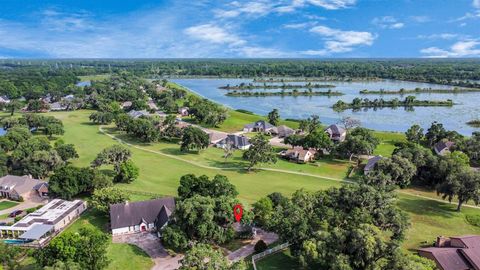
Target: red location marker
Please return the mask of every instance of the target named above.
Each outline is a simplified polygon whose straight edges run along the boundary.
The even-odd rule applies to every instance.
[[[238,205],[235,205],[233,209],[234,215],[235,218],[238,223],[241,219],[243,214],[243,209],[241,205],[240,204],[236,204]]]

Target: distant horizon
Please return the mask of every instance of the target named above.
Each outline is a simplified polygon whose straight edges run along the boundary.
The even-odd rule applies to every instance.
[[[256,0],[227,1],[213,0],[198,1],[176,0],[106,0],[64,1],[4,0],[0,6],[0,58],[19,59],[200,59],[208,58],[221,59],[247,59],[251,58],[272,59],[317,59],[393,59],[426,58],[480,58],[480,0],[424,0],[420,1],[402,0]]]

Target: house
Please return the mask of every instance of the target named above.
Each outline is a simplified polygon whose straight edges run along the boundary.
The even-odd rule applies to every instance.
[[[6,104],[10,103],[10,99],[6,96],[0,96],[0,103],[2,103]]]
[[[36,246],[42,247],[57,234],[69,225],[86,210],[87,205],[83,200],[68,201],[60,199],[54,199],[39,209],[27,215],[13,225],[11,226],[0,226],[0,238],[7,239],[17,239],[16,244],[36,244]]]
[[[284,150],[279,153],[281,157],[285,158],[291,161],[293,161],[299,163],[303,163],[312,162],[315,158],[316,151],[312,149],[303,149],[303,147],[294,147],[294,148],[286,150]]]
[[[336,125],[331,125],[325,129],[325,131],[329,136],[332,141],[337,142],[343,142],[346,138],[347,133],[346,129],[343,128],[335,124]]]
[[[121,108],[124,109],[128,108],[132,106],[132,102],[130,101],[126,101],[121,104]]]
[[[228,134],[223,132],[213,131],[208,130],[204,130],[209,136],[210,145],[211,144],[215,145],[218,143],[226,138],[227,138]]]
[[[232,134],[228,134],[227,137],[223,139],[216,144],[216,147],[221,148],[227,147],[225,146],[230,144],[233,148],[238,149],[245,150],[249,149],[251,145],[248,138],[244,136],[240,136]]]
[[[295,134],[295,130],[292,129],[284,125],[282,125],[277,127],[277,136],[280,138],[285,138],[294,134]]]
[[[14,200],[19,200],[22,198],[29,198],[33,196],[37,196],[41,198],[45,198],[48,197],[48,183],[40,180],[34,179],[28,176],[21,176],[7,175],[0,178],[0,197],[6,198]]]
[[[135,110],[131,110],[128,114],[129,116],[135,119],[142,117],[149,117],[150,115],[146,110],[138,111]]]
[[[61,104],[63,103],[60,102],[55,102],[50,104],[50,111],[62,111],[67,110],[67,107]]]
[[[153,100],[149,100],[147,103],[147,105],[150,110],[157,111],[160,109],[158,107]]]
[[[245,125],[243,129],[244,132],[262,132],[270,134],[277,134],[277,128],[269,123],[263,120],[261,120],[254,122],[255,123]]]
[[[423,248],[419,249],[418,252],[420,256],[433,260],[436,264],[438,269],[443,270],[475,270],[480,269],[480,236],[476,235],[464,235],[466,236],[452,237],[438,237],[434,247]]]
[[[173,197],[167,197],[163,198],[144,201],[119,203],[110,205],[110,218],[112,234],[114,235],[135,233],[139,232],[160,230],[167,225],[171,215],[175,209],[175,201]]]
[[[379,161],[384,158],[381,156],[375,156],[371,158],[370,158],[364,168],[364,175],[368,175],[375,167],[375,166],[378,162]]]
[[[182,116],[188,116],[189,114],[189,108],[187,107],[182,107],[178,109],[178,113]]]
[[[455,143],[450,141],[444,140],[442,140],[434,145],[434,149],[437,155],[444,156],[450,153],[451,146],[452,147],[453,147]]]

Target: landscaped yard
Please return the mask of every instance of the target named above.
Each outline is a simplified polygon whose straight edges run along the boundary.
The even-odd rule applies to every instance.
[[[11,208],[19,204],[17,203],[19,202],[7,201],[0,201],[0,210],[3,210]]]

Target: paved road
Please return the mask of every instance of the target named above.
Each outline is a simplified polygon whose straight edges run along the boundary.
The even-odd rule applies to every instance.
[[[235,262],[245,258],[251,255],[255,252],[254,247],[256,243],[260,240],[262,240],[268,245],[277,241],[278,239],[278,235],[274,233],[268,232],[266,232],[260,229],[257,229],[257,233],[254,239],[250,244],[245,246],[230,253],[227,257],[229,260]]]
[[[146,232],[142,232],[144,233],[139,233],[123,235],[113,236],[112,240],[114,244],[115,243],[126,243],[135,245],[143,250],[151,257],[155,264],[150,270],[172,270],[180,268],[179,262],[183,257],[182,255],[178,255],[173,257],[169,255],[165,249],[162,245],[160,240],[154,233]]]

